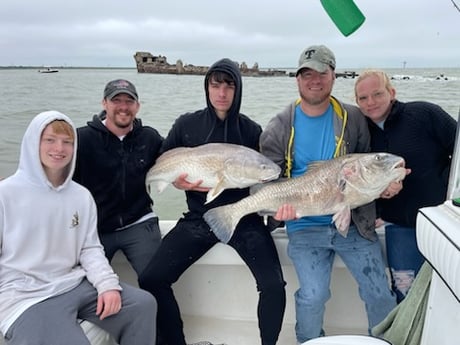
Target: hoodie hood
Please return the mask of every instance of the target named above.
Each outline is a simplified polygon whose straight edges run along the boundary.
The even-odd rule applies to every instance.
[[[77,144],[77,135],[75,126],[69,117],[57,111],[47,111],[39,114],[34,117],[27,128],[22,140],[18,169],[16,173],[20,175],[35,185],[41,185],[58,190],[65,187],[71,180],[75,167]],[[54,187],[48,179],[46,175],[40,159],[40,143],[41,135],[47,125],[55,120],[63,120],[69,124],[73,129],[75,141],[74,142],[74,150],[72,159],[69,165],[68,175],[64,183],[58,187]]]
[[[235,84],[235,91],[233,101],[226,118],[222,122],[224,133],[222,138],[217,141],[228,142],[238,144],[242,144],[242,138],[239,126],[239,120],[242,95],[242,80],[240,71],[237,63],[227,58],[223,58],[212,65],[208,70],[205,77],[204,84],[207,105],[206,112],[211,115],[210,118],[212,122],[211,128],[206,137],[205,142],[214,141],[213,137],[220,121],[213,106],[210,101],[209,96],[208,82],[210,77],[213,72],[224,72],[231,76]]]
[[[235,92],[233,102],[229,110],[228,114],[228,118],[234,118],[239,114],[241,105],[242,93],[242,79],[240,71],[237,63],[227,58],[223,58],[212,65],[208,70],[205,77],[204,84],[206,99],[207,106],[209,110],[217,116],[212,105],[210,101],[209,96],[208,84],[210,75],[214,72],[218,71],[226,73],[231,76],[235,83]]]

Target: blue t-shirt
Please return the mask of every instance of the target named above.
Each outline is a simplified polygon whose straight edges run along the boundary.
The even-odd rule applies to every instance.
[[[321,116],[310,116],[304,113],[299,105],[295,109],[294,126],[295,131],[294,142],[294,150],[292,172],[292,177],[302,176],[306,171],[308,164],[315,161],[332,159],[335,148],[335,141],[333,121],[333,109],[331,104]],[[303,217],[297,220],[287,221],[286,225],[289,232],[300,230],[308,226],[332,224],[332,214],[325,216],[317,216]]]

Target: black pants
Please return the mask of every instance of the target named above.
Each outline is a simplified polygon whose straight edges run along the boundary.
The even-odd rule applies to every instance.
[[[179,307],[173,293],[172,284],[178,280],[185,270],[202,256],[219,241],[203,219],[188,219],[182,218],[176,225],[164,238],[156,254],[138,279],[140,287],[152,293],[158,301],[157,332],[168,345],[186,345]],[[249,215],[242,219],[238,225],[232,238],[228,244],[234,248],[247,265],[255,279],[259,293],[258,316],[261,340],[261,345],[275,345],[280,332],[286,303],[285,284],[278,255],[271,234],[263,223],[261,218],[255,215]]]

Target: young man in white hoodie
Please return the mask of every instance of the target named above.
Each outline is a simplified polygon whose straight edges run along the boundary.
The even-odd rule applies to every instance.
[[[75,165],[77,142],[75,127],[67,116],[55,111],[39,113],[31,122],[23,137],[18,169],[15,174],[0,182],[0,331],[5,336],[6,345],[32,344],[63,345],[81,345],[90,343],[76,319],[90,321],[110,333],[120,345],[155,345],[156,302],[152,295],[142,290],[120,283],[105,256],[97,234],[97,215],[95,203],[89,191],[71,179]]]

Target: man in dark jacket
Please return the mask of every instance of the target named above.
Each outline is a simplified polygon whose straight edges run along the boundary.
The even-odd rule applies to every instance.
[[[171,286],[179,279],[183,272],[202,256],[219,241],[203,218],[203,214],[208,210],[217,206],[233,203],[249,195],[249,189],[228,189],[212,202],[205,204],[207,189],[199,186],[201,181],[186,181],[187,174],[183,174],[173,183],[178,188],[186,191],[188,210],[175,226],[165,237],[157,253],[139,279],[140,287],[149,291],[158,298],[159,308],[158,320],[159,334],[167,345],[186,345],[180,311]],[[207,107],[192,113],[184,114],[177,119],[162,146],[162,152],[181,146],[192,147],[208,143],[229,143],[242,145],[258,150],[259,137],[262,130],[258,124],[239,112],[242,98],[242,78],[237,64],[228,59],[221,59],[209,68],[204,81]],[[281,329],[285,306],[285,284],[277,252],[270,232],[264,224],[262,217],[255,214],[250,214],[242,219],[237,226],[234,234],[228,244],[236,250],[254,275],[259,293],[258,315],[261,341],[261,345],[275,345]],[[210,344],[208,341],[199,344]]]
[[[134,85],[126,80],[118,79],[108,83],[105,88],[102,103],[104,109],[83,127],[78,129],[78,152],[74,180],[89,189],[96,201],[98,213],[98,232],[109,262],[118,250],[121,249],[139,276],[152,257],[159,245],[161,240],[158,218],[152,210],[153,201],[150,197],[145,184],[146,175],[158,156],[163,139],[155,129],[142,125],[141,120],[136,117],[140,107],[137,91]]]

